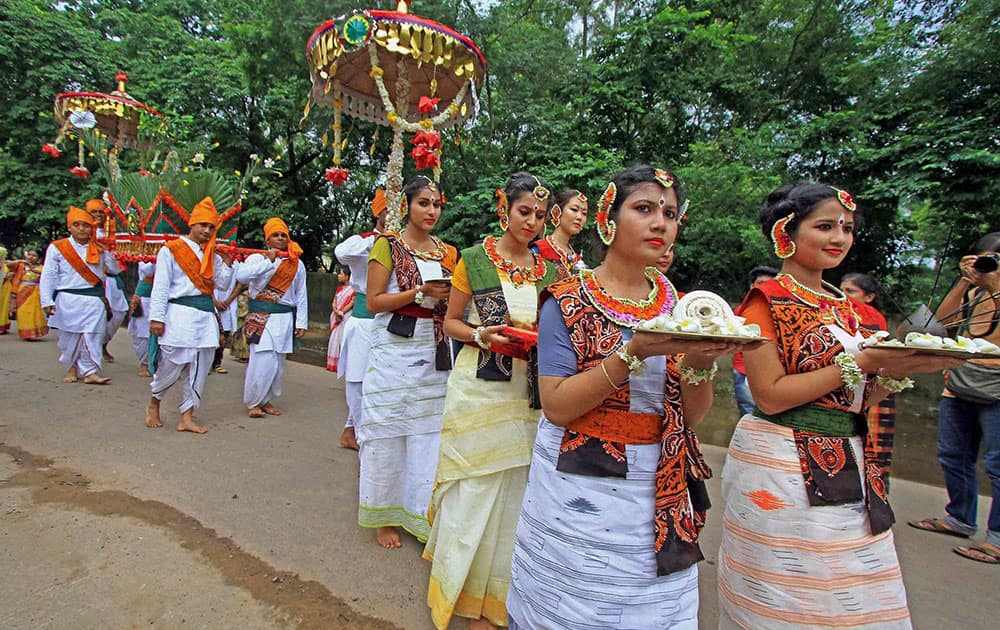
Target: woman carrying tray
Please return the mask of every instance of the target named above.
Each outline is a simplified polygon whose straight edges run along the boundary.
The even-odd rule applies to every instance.
[[[529,251],[529,244],[546,220],[551,199],[548,187],[529,173],[514,173],[499,195],[498,212],[502,234],[463,250],[453,278],[444,330],[451,338],[467,342],[458,355],[448,383],[437,472],[430,512],[432,530],[423,557],[432,562],[428,599],[434,624],[443,630],[454,615],[474,620],[473,627],[493,628],[507,625],[506,603],[514,536],[524,491],[538,417],[537,391],[532,405],[528,364],[521,343],[504,335],[504,327],[537,328],[538,292],[556,279],[555,266]],[[472,301],[468,324],[462,317]]]
[[[707,506],[697,483],[710,475],[691,427],[701,420],[711,405],[715,357],[735,350],[735,345],[716,341],[680,341],[654,332],[633,332],[640,322],[671,313],[678,297],[672,284],[653,266],[675,239],[685,194],[671,173],[645,165],[632,167],[614,177],[600,200],[596,216],[598,234],[609,249],[600,266],[549,286],[542,294],[539,334],[539,385],[543,410],[538,426],[525,496],[515,538],[508,607],[510,628],[697,628],[698,572],[695,564],[703,558],[697,541]]]
[[[760,212],[760,223],[783,263],[780,275],[751,289],[741,308],[741,315],[775,341],[744,353],[748,378],[757,409],[740,420],[731,441],[722,478],[725,509],[718,565],[720,628],[854,627],[911,628],[909,612],[890,527],[894,519],[864,411],[891,392],[898,392],[912,385],[905,375],[916,372],[932,372],[960,364],[961,360],[917,355],[907,350],[859,349],[859,343],[874,332],[864,328],[850,300],[821,277],[824,271],[840,265],[853,244],[857,209],[851,194],[826,184],[805,182],[781,187],[770,194]]]

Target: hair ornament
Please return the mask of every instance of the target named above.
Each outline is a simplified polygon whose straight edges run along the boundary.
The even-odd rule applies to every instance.
[[[771,230],[771,235],[773,242],[775,256],[781,259],[786,259],[792,256],[796,250],[796,245],[787,232],[787,225],[797,217],[793,211],[792,213],[776,221]]]
[[[544,201],[548,199],[550,195],[550,191],[546,187],[542,185],[540,180],[535,176],[531,176],[535,181],[536,185],[532,192],[533,196],[539,201]]]
[[[503,231],[507,230],[509,226],[509,205],[506,193],[503,189],[498,189],[495,193],[498,199],[497,206],[497,212],[500,226]]]
[[[616,230],[616,225],[614,221],[610,219],[610,209],[614,202],[617,194],[617,189],[615,183],[610,181],[599,202],[595,219],[598,235],[601,240],[606,246],[610,246],[614,239]]]
[[[654,169],[654,177],[659,184],[665,188],[671,188],[675,181],[673,176],[665,170],[661,168]]]
[[[551,222],[554,227],[558,227],[561,221],[561,217],[563,210],[559,204],[554,204],[551,208],[549,217]]]
[[[398,215],[401,219],[407,215],[409,208],[409,204],[408,199],[406,194],[401,194],[400,199]]]
[[[678,222],[683,221],[686,217],[690,201],[689,199],[686,199],[681,205],[678,211],[677,220]]]
[[[845,209],[851,212],[855,212],[857,208],[856,203],[852,194],[844,190],[831,186],[837,194],[837,199]]]

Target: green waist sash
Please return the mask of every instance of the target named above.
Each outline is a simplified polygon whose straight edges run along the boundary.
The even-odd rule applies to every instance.
[[[169,299],[169,303],[176,304],[199,310],[204,312],[215,313],[214,299],[210,295],[202,294],[194,296],[183,296]]]
[[[63,293],[101,298],[105,298],[105,290],[103,285],[96,285],[87,288],[61,289],[56,290],[55,294]]]
[[[373,319],[374,315],[367,309],[366,295],[362,293],[355,293],[354,302],[352,310],[352,317],[362,319]]]
[[[141,297],[150,297],[153,283],[149,281],[141,281],[136,285],[135,295]]]
[[[119,274],[111,276],[116,284],[118,288],[122,293],[126,293],[126,287],[124,279],[121,275],[122,274]]]
[[[850,412],[811,405],[804,405],[774,415],[770,415],[763,412],[758,408],[754,409],[753,416],[784,426],[830,437],[847,437],[859,434],[859,415]]]
[[[248,302],[248,311],[251,312],[272,314],[279,313],[292,313],[296,310],[293,306],[282,304],[276,302],[264,301],[251,298]]]

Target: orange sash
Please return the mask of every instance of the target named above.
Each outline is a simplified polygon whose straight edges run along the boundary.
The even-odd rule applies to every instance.
[[[268,284],[272,288],[281,292],[282,296],[290,287],[298,270],[298,259],[286,258],[279,265]]]
[[[90,268],[78,254],[71,243],[69,237],[55,241],[52,243],[64,258],[85,281],[93,286],[103,285],[102,279]]]
[[[569,423],[566,429],[611,442],[621,442],[627,444],[652,444],[661,442],[663,418],[656,414],[630,412],[599,407],[590,411]]]
[[[181,269],[198,290],[203,294],[211,295],[214,290],[214,279],[208,278],[204,278],[201,274],[201,267],[202,263],[191,249],[189,245],[181,238],[177,238],[166,243],[165,246],[170,250]],[[213,255],[206,252],[205,255]]]

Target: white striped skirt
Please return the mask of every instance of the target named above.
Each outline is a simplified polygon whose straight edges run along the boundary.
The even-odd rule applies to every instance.
[[[796,627],[909,629],[911,625],[905,592],[891,530],[872,536],[863,502],[824,506],[809,506],[792,429],[747,415],[738,423],[728,451],[722,479],[724,501],[723,536],[718,562],[718,582],[721,628],[745,628],[759,630]],[[857,462],[863,462],[862,440],[856,437],[849,440]]]

